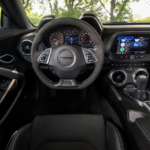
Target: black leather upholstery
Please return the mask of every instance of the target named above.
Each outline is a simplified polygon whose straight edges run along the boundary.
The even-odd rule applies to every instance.
[[[135,120],[134,125],[134,129],[133,127],[134,131],[135,137],[136,138],[138,143],[140,144],[138,145],[142,148],[141,149],[145,150],[149,150],[150,148],[150,119],[148,118],[139,118]]]
[[[126,148],[121,135],[119,131],[114,125],[109,122],[106,123],[106,130],[104,120],[102,115],[51,115],[53,116],[48,116],[36,117],[32,124],[29,124],[22,128],[17,132],[15,133],[8,144],[6,150],[51,150],[49,149],[56,150],[108,150],[125,150]]]
[[[107,123],[106,128],[107,132],[106,130],[107,144],[107,146],[108,150],[125,150],[127,149],[125,140],[122,134],[112,123],[108,122]]]

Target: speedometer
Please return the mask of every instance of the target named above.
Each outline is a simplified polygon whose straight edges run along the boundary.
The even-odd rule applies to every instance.
[[[61,44],[63,44],[64,38],[63,40],[63,35],[62,34],[58,32],[55,32],[51,34],[50,38],[50,42],[52,46],[57,46]]]
[[[88,32],[83,32],[81,35],[80,39],[83,45],[84,44],[86,46],[91,45],[93,42],[91,36]]]

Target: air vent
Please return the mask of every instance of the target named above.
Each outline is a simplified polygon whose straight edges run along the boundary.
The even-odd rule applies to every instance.
[[[133,78],[134,83],[138,83],[137,82],[136,80],[138,75],[144,75],[148,77],[149,79],[149,74],[147,70],[143,68],[140,68],[136,70],[135,71],[132,76]]]
[[[127,77],[127,75],[125,71],[123,70],[114,70],[116,71],[112,71],[110,74],[110,78],[114,84],[118,85],[122,85],[126,83]]]
[[[28,40],[23,40],[20,45],[20,51],[25,55],[30,55],[31,51],[32,41]]]

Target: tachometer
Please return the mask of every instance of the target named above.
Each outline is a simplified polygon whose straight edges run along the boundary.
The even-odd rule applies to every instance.
[[[93,42],[91,36],[88,32],[83,32],[81,35],[80,39],[82,43],[83,44],[87,46],[92,44]]]
[[[57,46],[61,44],[63,44],[64,38],[63,40],[63,35],[62,34],[58,32],[55,32],[51,34],[50,38],[50,42],[52,46]]]

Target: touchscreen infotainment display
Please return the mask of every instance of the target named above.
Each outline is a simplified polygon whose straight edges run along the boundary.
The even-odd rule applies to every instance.
[[[78,36],[65,36],[65,44],[78,44]]]
[[[116,40],[117,44],[116,42],[117,46],[115,51],[113,51],[113,54],[144,54],[146,53],[148,49],[149,43],[150,38],[146,36],[145,37],[143,36],[118,36]]]

